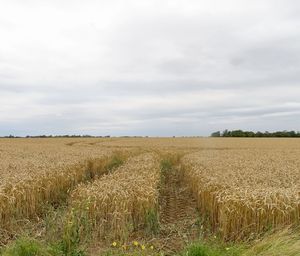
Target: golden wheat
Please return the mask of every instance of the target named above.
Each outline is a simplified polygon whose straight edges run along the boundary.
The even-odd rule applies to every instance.
[[[216,231],[220,231],[224,239],[236,239],[246,237],[263,232],[270,228],[298,223],[300,219],[300,199],[299,195],[300,187],[300,168],[299,149],[274,149],[270,150],[262,149],[240,149],[238,150],[230,149],[224,150],[209,150],[187,155],[182,159],[182,165],[186,179],[192,188],[195,196],[198,201],[199,207],[203,215],[207,215],[212,227]]]
[[[203,216],[207,215],[213,229],[220,231],[225,239],[247,237],[253,233],[259,233],[269,228],[298,222],[300,213],[299,200],[300,182],[300,162],[299,158],[300,146],[298,140],[288,139],[257,139],[163,138],[142,138],[76,139],[0,139],[0,230],[7,229],[11,221],[38,216],[42,211],[43,204],[49,202],[55,204],[67,199],[69,193],[83,181],[92,180],[101,174],[104,166],[110,161],[116,150],[127,152],[155,151],[167,157],[168,153],[180,155],[187,154],[182,160],[185,177],[193,190]],[[158,161],[156,156],[150,154],[152,160],[140,160],[119,168],[116,172],[92,184],[80,186],[73,195],[72,205],[83,209],[85,203],[92,203],[84,211],[94,226],[99,225],[100,236],[106,236],[112,226],[112,235],[124,236],[133,229],[144,224],[146,211],[151,208],[156,208],[158,171]],[[102,190],[99,200],[97,194]],[[102,203],[107,206],[99,208]],[[103,185],[104,190],[98,189]],[[102,201],[104,194],[106,201]]]
[[[146,215],[151,211],[156,211],[158,196],[158,186],[160,179],[160,166],[158,156],[152,153],[146,153],[141,155],[131,158],[123,165],[118,168],[114,172],[104,176],[91,184],[83,185],[79,186],[71,195],[72,200],[71,205],[73,209],[80,212],[80,216],[86,216],[93,227],[96,227],[96,233],[98,237],[105,238],[111,238],[126,239],[127,235],[134,229],[138,229],[140,225],[145,225]]]
[[[107,165],[114,154],[112,149],[105,149],[101,146],[95,145],[79,145],[80,141],[76,140],[55,140],[20,140],[6,142],[1,140],[0,148],[1,152],[0,173],[0,228],[9,229],[12,220],[20,220],[26,218],[31,218],[40,214],[44,204],[49,203],[58,203],[66,198],[66,194],[74,188],[79,183],[83,181],[89,180],[103,172],[105,166]],[[67,143],[79,143],[72,147]]]

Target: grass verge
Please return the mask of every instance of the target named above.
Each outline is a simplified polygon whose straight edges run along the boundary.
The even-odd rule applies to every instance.
[[[241,256],[241,254],[243,250],[242,246],[236,245],[228,245],[220,243],[214,242],[215,243],[209,242],[205,242],[201,241],[201,242],[194,243],[189,246],[180,254],[178,255],[183,256],[187,255],[190,256]]]

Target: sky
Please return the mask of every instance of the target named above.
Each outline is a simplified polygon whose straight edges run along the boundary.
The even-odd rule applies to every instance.
[[[150,0],[80,0],[19,0],[0,0],[0,136],[12,135],[67,134],[165,136],[205,136],[217,130],[236,129],[268,131],[283,130],[300,130],[300,1],[294,0]]]

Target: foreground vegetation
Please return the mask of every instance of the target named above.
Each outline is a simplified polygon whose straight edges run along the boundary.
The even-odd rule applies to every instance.
[[[298,229],[284,229],[284,230],[265,235],[263,238],[249,243],[225,243],[213,237],[208,238],[193,242],[180,252],[175,255],[180,256],[284,256],[300,256],[300,234]],[[43,241],[27,237],[22,237],[5,248],[0,253],[0,255],[7,256],[82,256],[89,255],[83,250],[79,249],[75,246],[71,251],[66,250],[62,241],[52,244],[48,244]],[[152,246],[135,241],[131,244],[125,246],[116,242],[111,244],[110,248],[100,254],[94,254],[97,256],[139,256],[144,255],[161,256],[165,255],[163,251],[158,251]]]

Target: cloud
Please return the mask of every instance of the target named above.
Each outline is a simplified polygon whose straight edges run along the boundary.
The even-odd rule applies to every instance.
[[[233,0],[195,1],[172,0],[158,1],[135,0],[125,1],[43,1],[12,1],[0,3],[0,63],[0,136],[14,133],[20,135],[50,133],[58,134],[73,133],[123,135],[206,135],[213,131],[227,128],[258,129],[264,130],[295,129],[300,126],[299,117],[300,48],[299,17],[300,4],[296,0],[260,1]]]

